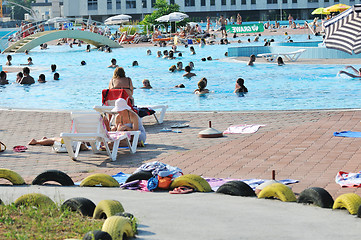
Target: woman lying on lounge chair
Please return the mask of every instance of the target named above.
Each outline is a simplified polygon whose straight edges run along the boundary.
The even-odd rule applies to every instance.
[[[350,68],[358,75],[355,75],[351,73],[349,73],[345,71],[339,71],[338,75],[339,74],[345,74],[350,77],[355,78],[361,78],[361,68],[358,70],[357,71],[354,67],[350,66],[346,66],[345,68],[347,69]]]

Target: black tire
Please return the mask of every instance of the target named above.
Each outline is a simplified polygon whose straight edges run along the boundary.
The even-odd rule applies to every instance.
[[[84,235],[83,240],[112,240],[112,238],[109,234],[109,233],[103,231],[97,230],[89,232]]]
[[[312,204],[313,204],[322,208],[332,208],[334,203],[334,201],[332,197],[325,189],[317,187],[313,187],[306,189],[301,192],[298,198],[297,203]]]
[[[42,184],[49,181],[53,181],[58,183],[62,185],[63,186],[73,186],[74,184],[73,180],[65,173],[57,170],[48,170],[40,174],[32,181],[32,185],[44,185]]]
[[[148,180],[153,177],[153,176],[152,172],[148,171],[140,171],[138,172],[133,174],[129,176],[125,183],[131,182],[137,180]]]
[[[256,195],[252,188],[247,184],[241,181],[231,181],[224,184],[217,189],[217,193],[219,193],[236,196],[253,197],[257,196]]]
[[[72,198],[67,200],[62,204],[61,209],[65,210],[63,209],[67,208],[70,209],[72,211],[79,211],[83,216],[87,216],[92,217],[96,206],[92,201],[86,198],[78,197],[76,198]]]

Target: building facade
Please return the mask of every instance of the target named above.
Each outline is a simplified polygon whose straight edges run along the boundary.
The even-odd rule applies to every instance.
[[[342,3],[350,5],[359,4],[361,0],[166,0],[172,4],[178,4],[180,7],[180,11],[187,13],[194,20],[205,20],[206,16],[214,17],[218,17],[222,14],[227,17],[235,16],[239,12],[245,21],[253,21],[280,20],[281,18],[285,21],[290,13],[296,19],[308,19],[312,17],[311,12],[318,7],[326,7],[338,3]],[[126,14],[130,15],[135,19],[141,19],[145,15],[153,12],[156,0],[59,0],[62,5],[61,12],[64,17],[81,17],[86,18],[90,15],[94,20],[102,21],[107,17],[119,14]],[[54,0],[37,0],[37,3],[51,4]]]
[[[36,17],[40,20],[46,20],[51,18],[63,16],[63,0],[36,0],[36,2],[31,4],[31,6],[37,16]]]

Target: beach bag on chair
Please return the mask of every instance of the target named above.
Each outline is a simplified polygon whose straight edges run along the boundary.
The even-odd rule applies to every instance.
[[[0,152],[2,152],[6,150],[6,145],[0,141]]]

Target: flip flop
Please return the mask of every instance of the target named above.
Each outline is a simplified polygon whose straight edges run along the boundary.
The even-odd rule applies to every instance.
[[[185,124],[177,123],[179,124],[175,124],[170,127],[172,128],[182,128],[189,127],[189,124]]]
[[[183,186],[173,189],[173,191],[169,191],[170,194],[185,194],[189,193],[194,192],[194,189],[189,187]]]
[[[18,145],[19,146],[14,146],[13,149],[14,152],[25,152],[28,148],[26,146],[22,146]]]
[[[172,130],[168,128],[164,128],[159,131],[161,132],[171,132]]]
[[[182,133],[182,131],[178,129],[172,131],[175,133]]]

